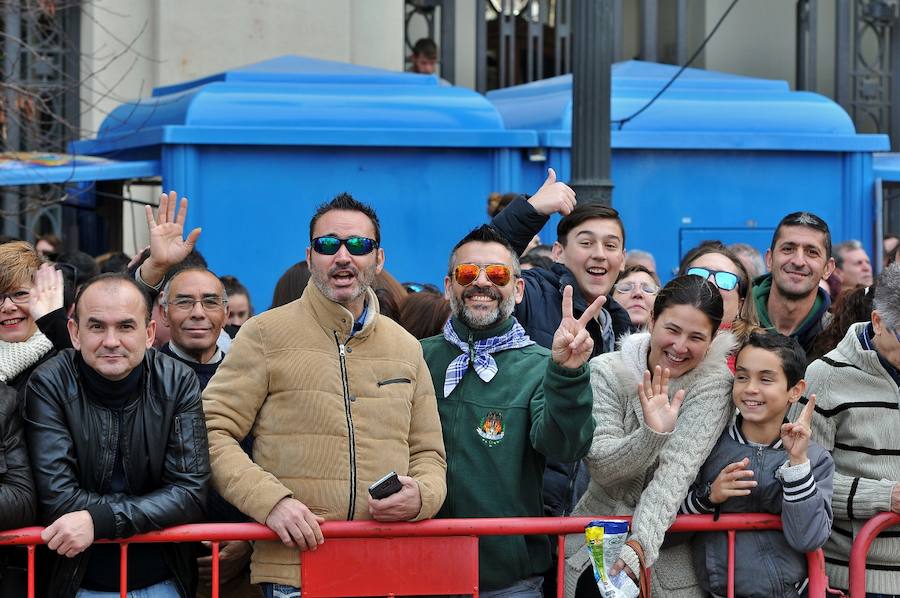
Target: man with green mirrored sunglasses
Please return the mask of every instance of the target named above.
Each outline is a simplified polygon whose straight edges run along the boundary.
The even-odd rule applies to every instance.
[[[301,589],[299,551],[313,549],[325,541],[319,525],[327,520],[374,519],[380,521],[419,520],[435,516],[446,494],[445,453],[431,378],[418,341],[392,320],[382,315],[372,285],[385,264],[378,219],[373,209],[344,193],[319,207],[311,221],[306,259],[312,277],[301,298],[248,319],[203,395],[208,424],[213,486],[224,498],[277,533],[281,542],[256,542],[253,551],[252,582],[262,584],[267,595],[297,596]],[[394,494],[377,500],[368,495],[367,488],[392,470],[396,472],[402,488]],[[254,436],[253,461],[237,445],[252,430]]]

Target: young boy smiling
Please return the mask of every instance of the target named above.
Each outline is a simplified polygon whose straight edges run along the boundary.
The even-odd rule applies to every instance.
[[[771,332],[756,332],[751,334],[737,355],[732,399],[739,413],[734,423],[725,430],[703,466],[682,507],[685,513],[769,513],[782,515],[783,530],[743,532],[737,534],[735,545],[735,597],[797,597],[806,595],[806,553],[822,546],[830,535],[832,522],[831,500],[834,465],[829,453],[810,439],[810,425],[815,403],[814,394],[795,423],[789,423],[785,417],[788,410],[805,392],[805,353],[795,339]],[[695,536],[693,549],[696,572],[703,589],[718,598],[727,594],[727,535],[722,532],[706,532]]]

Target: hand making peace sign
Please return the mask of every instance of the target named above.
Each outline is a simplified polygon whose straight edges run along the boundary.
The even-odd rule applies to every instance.
[[[789,456],[791,465],[798,465],[808,461],[807,452],[811,434],[811,422],[815,407],[816,395],[812,394],[808,397],[808,402],[795,422],[791,423],[786,423],[781,426],[781,438],[784,447]]]
[[[598,297],[584,312],[581,317],[576,320],[573,315],[573,288],[568,284],[564,289],[562,304],[562,319],[559,327],[554,335],[551,348],[551,356],[554,362],[563,367],[571,369],[577,369],[589,359],[593,351],[594,343],[586,327],[588,322],[599,314],[606,300],[604,296]]]

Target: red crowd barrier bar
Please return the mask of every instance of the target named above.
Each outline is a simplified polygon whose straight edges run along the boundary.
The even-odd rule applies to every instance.
[[[412,523],[383,523],[372,521],[333,521],[322,524],[322,531],[326,539],[381,540],[401,538],[432,538],[469,537],[473,539],[475,575],[477,580],[477,536],[520,535],[557,535],[559,552],[557,567],[559,581],[564,580],[564,540],[566,534],[581,534],[588,522],[600,518],[630,520],[630,517],[608,517],[439,519]],[[135,536],[119,541],[99,540],[98,543],[120,543],[121,597],[125,598],[127,585],[127,550],[129,544],[140,543],[190,542],[208,541],[212,542],[212,598],[219,597],[219,542],[233,540],[262,541],[278,541],[276,534],[263,525],[248,523],[209,523],[178,526]],[[729,565],[728,570],[729,598],[734,595],[734,541],[736,532],[758,530],[781,530],[781,521],[778,516],[766,514],[722,514],[716,522],[709,515],[679,515],[669,531],[675,532],[719,531],[728,532]],[[28,545],[28,598],[34,597],[34,546],[42,543],[40,536],[42,528],[30,527],[0,533],[0,545]],[[810,598],[825,597],[827,585],[822,551],[807,554]],[[877,530],[900,521],[900,517],[895,515]],[[558,583],[558,596],[563,596],[563,583]],[[329,596],[310,591],[305,596]],[[359,595],[369,595],[364,588],[355,588],[360,590]],[[863,587],[865,550],[862,555]],[[472,593],[477,596],[477,584]],[[311,552],[308,560],[315,560]]]
[[[854,540],[851,547],[849,571],[850,598],[866,598],[866,560],[872,543],[878,535],[889,527],[900,524],[900,515],[890,512],[885,512],[872,517],[862,528]]]

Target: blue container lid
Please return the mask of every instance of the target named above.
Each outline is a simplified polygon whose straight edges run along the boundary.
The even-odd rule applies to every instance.
[[[467,89],[443,84],[437,77],[392,71],[297,56],[284,56],[199,79],[155,89],[151,97],[120,104],[104,121],[96,139],[77,142],[72,146],[80,153],[101,154],[123,149],[168,144],[391,146],[414,147],[534,147],[538,140],[535,131],[507,130],[496,108],[483,96]]]
[[[637,61],[627,61],[613,65],[611,115],[614,122],[611,142],[613,148],[706,149],[834,151],[882,151],[889,148],[888,136],[857,134],[851,119],[838,104],[820,94],[791,91],[786,82],[688,68],[650,108],[620,127],[615,122],[626,118],[645,106],[678,70],[677,66]],[[496,106],[508,128],[538,130],[544,147],[571,147],[572,108],[572,75],[558,77],[487,93],[488,98]]]
[[[605,534],[619,534],[628,532],[629,525],[628,521],[622,520],[593,520],[585,527],[602,527]]]
[[[885,181],[892,182],[900,182],[900,153],[876,153],[873,157],[873,174],[875,178],[880,178]]]

